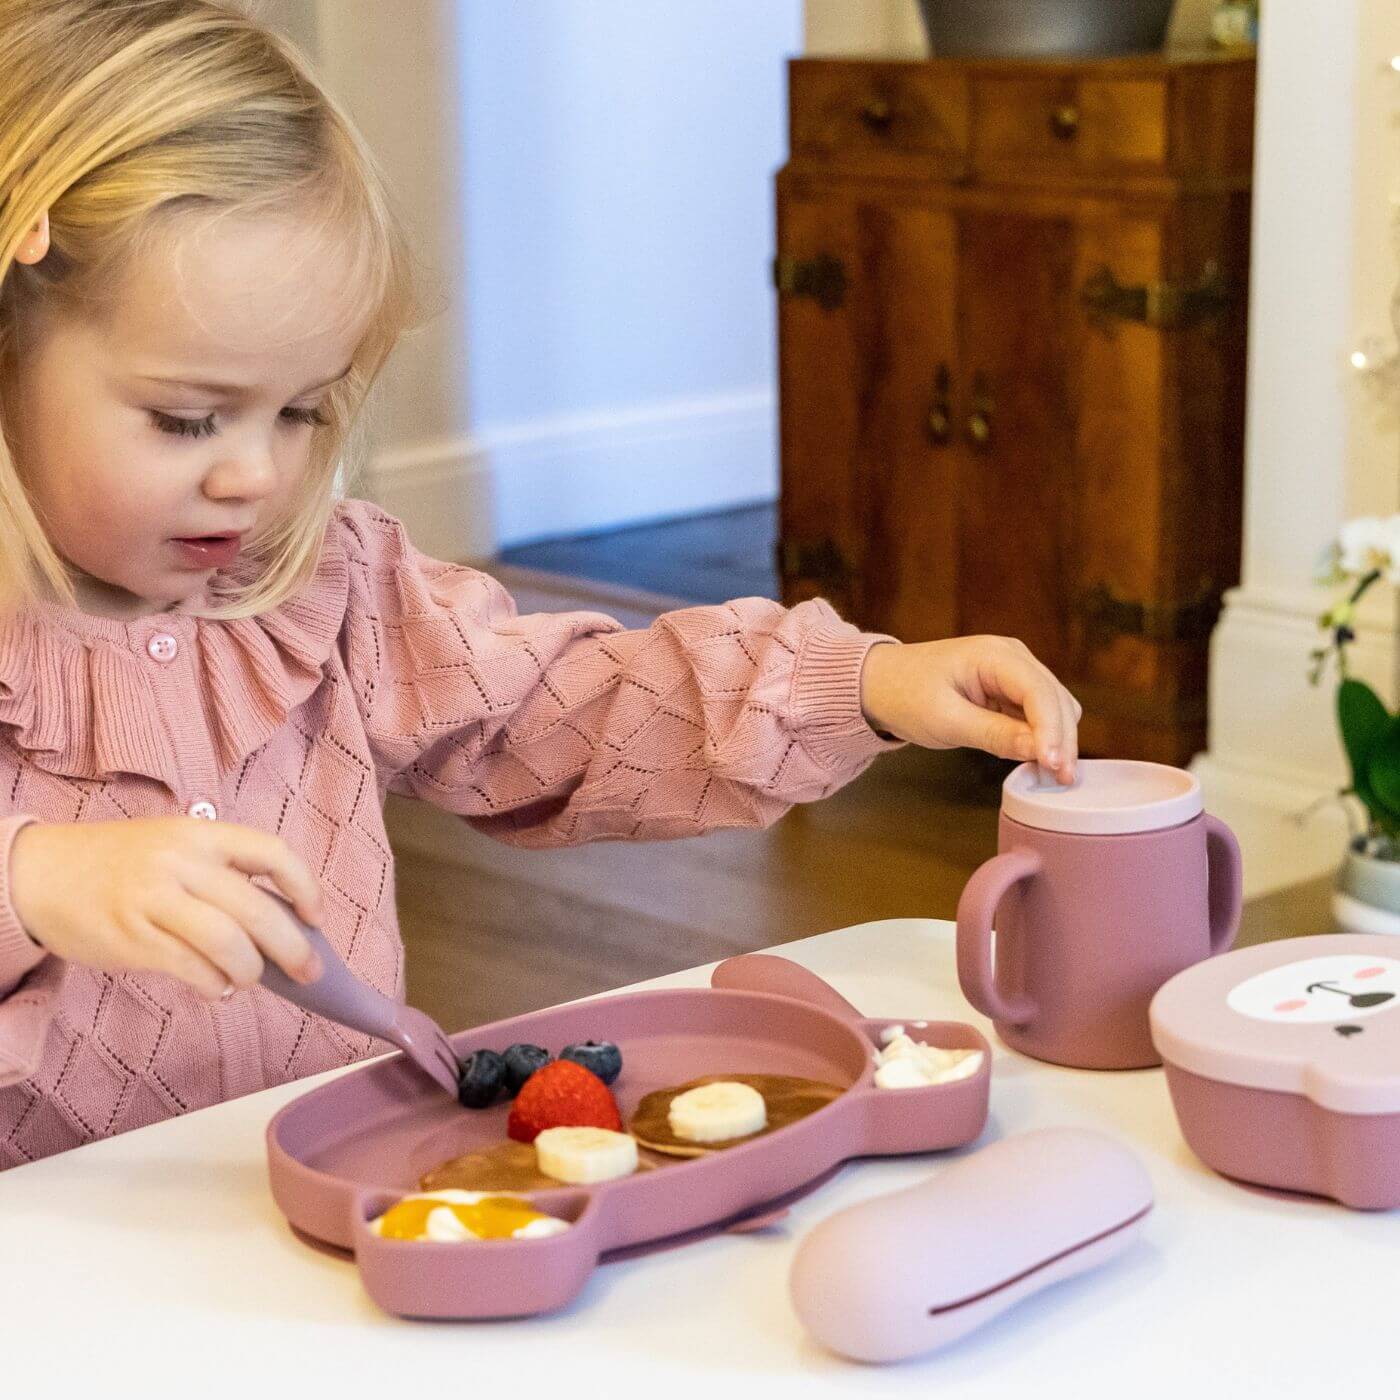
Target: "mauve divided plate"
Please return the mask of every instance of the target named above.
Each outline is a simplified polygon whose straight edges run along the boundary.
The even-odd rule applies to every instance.
[[[1224,1175],[1267,1186],[1328,1196],[1356,1209],[1400,1207],[1400,939],[1375,935],[1324,935],[1266,943],[1235,951],[1185,969],[1159,990],[1150,1008],[1152,1036],[1163,1061],[1175,1111],[1187,1142],[1203,1161]]]
[[[750,954],[716,968],[713,988],[630,993],[539,1012],[452,1036],[457,1054],[531,1041],[552,1050],[589,1038],[614,1040],[624,1053],[624,1071],[612,1088],[626,1122],[644,1094],[710,1073],[762,1073],[805,1077],[845,1086],[843,1096],[798,1123],[724,1151],[592,1187],[561,1187],[528,1195],[537,1208],[574,1222],[568,1231],[545,1239],[445,1243],[381,1239],[367,1223],[416,1186],[423,1172],[454,1156],[505,1139],[508,1103],[473,1112],[451,1103],[400,1055],[348,1074],[295,1100],[275,1115],[267,1130],[270,1181],[275,1201],[293,1226],[317,1240],[353,1251],[367,1291],[387,1311],[411,1317],[478,1318],[532,1315],[558,1308],[574,1297],[602,1256],[731,1223],[813,1185],[850,1157],[944,1150],[974,1141],[986,1124],[991,1050],[975,1028],[950,1021],[907,1026],[914,1038],[943,1047],[982,1050],[984,1059],[976,1075],[944,1085],[894,1090],[874,1087],[874,1056],[881,1031],[896,1021],[865,1019],[820,978],[781,958]]]

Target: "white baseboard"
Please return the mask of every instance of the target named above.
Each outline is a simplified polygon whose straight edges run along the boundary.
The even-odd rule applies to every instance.
[[[1317,788],[1282,782],[1267,775],[1230,767],[1209,754],[1200,755],[1191,766],[1201,784],[1206,809],[1229,826],[1239,841],[1243,855],[1244,891],[1246,899],[1334,873],[1343,858],[1350,832],[1346,812],[1333,787]]]
[[[583,534],[672,516],[724,509],[775,498],[778,489],[775,394],[765,388],[747,393],[663,402],[640,407],[485,430],[479,437],[495,485],[498,544],[503,547],[555,536]]]
[[[669,401],[632,408],[503,427],[380,453],[369,466],[365,489],[380,505],[404,521],[416,546],[436,558],[487,558],[501,548],[546,538],[590,533],[680,515],[720,510],[775,499],[778,487],[775,394],[767,388],[748,393]]]
[[[453,561],[491,556],[497,550],[492,477],[483,453],[472,439],[464,437],[416,445],[376,455],[368,467],[364,492],[389,513],[402,520],[414,545],[431,557]]]
[[[1211,642],[1210,748],[1191,765],[1202,782],[1207,807],[1234,829],[1243,850],[1246,894],[1251,897],[1330,873],[1341,861],[1350,830],[1345,807],[1334,796],[1348,779],[1337,729],[1334,673],[1316,688],[1308,682],[1309,655],[1320,639],[1316,620],[1328,599],[1316,590],[1267,590],[1234,589]],[[1367,610],[1349,654],[1352,673],[1372,683],[1387,700],[1393,692],[1397,646],[1394,629],[1385,613]]]

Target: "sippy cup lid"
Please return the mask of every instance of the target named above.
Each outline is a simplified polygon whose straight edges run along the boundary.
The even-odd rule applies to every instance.
[[[1026,826],[1053,831],[1080,834],[1122,834],[1164,829],[1185,823],[1204,811],[1200,785],[1192,774],[1170,766],[1142,761],[1107,759],[1083,759],[1078,762],[1074,784],[1066,786],[1043,780],[1035,763],[1023,763],[1008,776],[1003,787],[1002,810],[1006,816]]]

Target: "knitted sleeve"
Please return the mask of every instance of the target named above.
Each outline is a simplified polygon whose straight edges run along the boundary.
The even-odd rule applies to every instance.
[[[23,814],[0,819],[0,1088],[27,1078],[36,1070],[45,1035],[56,1006],[55,995],[62,971],[60,961],[50,957],[29,938],[14,911],[9,891],[9,859],[14,840],[19,831],[35,818]]]
[[[352,583],[346,622],[347,666],[382,780],[388,790],[429,800],[503,841],[534,846],[577,844],[599,839],[679,838],[718,828],[768,825],[794,803],[825,797],[860,773],[879,752],[898,746],[874,733],[860,709],[860,675],[867,649],[886,638],[857,631],[820,599],[789,609],[757,597],[667,613],[645,630],[629,630],[597,612],[521,615],[503,588],[483,572],[430,559],[411,547],[398,522],[368,508],[348,518]]]

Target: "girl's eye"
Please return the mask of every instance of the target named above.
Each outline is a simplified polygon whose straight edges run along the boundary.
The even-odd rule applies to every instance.
[[[218,432],[213,415],[200,419],[188,419],[163,413],[156,410],[150,410],[152,421],[159,431],[178,436],[192,438],[201,438],[211,436]]]
[[[150,409],[153,422],[158,430],[172,435],[195,439],[213,436],[219,431],[213,414],[201,419],[188,419]],[[318,408],[286,407],[281,412],[282,421],[300,426],[324,427],[329,425],[329,421]]]

